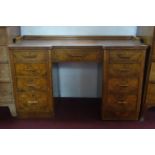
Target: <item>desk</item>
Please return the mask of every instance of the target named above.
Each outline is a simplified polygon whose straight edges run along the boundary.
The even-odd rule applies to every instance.
[[[11,66],[15,101],[17,112],[19,118],[44,117],[54,117],[54,103],[52,90],[52,79],[51,72],[53,63],[66,62],[98,62],[102,63],[103,73],[102,71],[103,76],[102,93],[102,99],[101,114],[103,120],[138,120],[140,112],[143,92],[144,71],[146,50],[147,46],[140,43],[139,39],[132,37],[63,37],[29,36],[25,36],[15,44],[9,44]]]

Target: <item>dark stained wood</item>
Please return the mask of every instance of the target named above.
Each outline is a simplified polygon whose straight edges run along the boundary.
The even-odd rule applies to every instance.
[[[90,40],[88,39],[95,40],[131,40],[138,39],[134,36],[73,36],[69,35],[65,36],[60,35],[58,36],[52,36],[48,35],[50,36],[44,35],[25,35],[19,38],[18,36],[17,40],[21,40],[19,39],[24,40],[69,40],[67,39],[71,40],[69,39],[74,40],[88,40],[86,39]]]

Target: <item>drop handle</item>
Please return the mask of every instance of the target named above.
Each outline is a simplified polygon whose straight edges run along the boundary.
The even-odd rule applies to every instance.
[[[121,72],[129,72],[129,69],[120,69]]]
[[[83,57],[85,55],[81,54],[67,54],[71,57]]]
[[[22,57],[30,59],[33,59],[37,57],[37,55],[33,53],[33,54],[22,55]]]
[[[125,101],[119,101],[116,103],[121,104],[127,104],[127,102]]]
[[[39,102],[35,100],[31,100],[27,102],[30,104],[37,104]]]
[[[32,83],[27,84],[28,87],[35,87],[36,85]]]
[[[127,55],[123,55],[119,54],[118,56],[122,59],[129,59],[131,57]]]
[[[118,86],[122,87],[128,87],[130,85],[126,84],[122,84]]]

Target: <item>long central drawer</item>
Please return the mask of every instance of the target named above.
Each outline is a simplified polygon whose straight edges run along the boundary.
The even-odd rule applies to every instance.
[[[52,58],[54,62],[62,62],[79,61],[93,61],[97,62],[101,60],[101,53],[100,48],[95,48],[91,47],[93,48],[54,48],[52,51]]]

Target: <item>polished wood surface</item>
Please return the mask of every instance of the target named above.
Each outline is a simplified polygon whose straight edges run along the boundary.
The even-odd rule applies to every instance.
[[[14,44],[9,45],[12,70],[12,76],[14,83],[14,93],[16,100],[17,113],[19,118],[44,117],[54,116],[54,105],[52,93],[52,80],[51,71],[53,63],[66,62],[99,62],[103,64],[103,74],[102,78],[103,84],[102,107],[102,120],[138,120],[141,106],[143,80],[145,59],[145,54],[147,46],[141,43],[138,38],[130,37],[117,37],[110,37],[106,39],[106,36],[102,41],[102,37],[96,38],[85,37],[74,39],[77,37],[56,38],[33,36],[24,36]]]
[[[145,56],[145,50],[138,50],[137,54],[137,49],[133,49],[128,51],[128,49],[122,50],[123,49],[117,50],[113,49],[115,50],[107,50],[104,52],[103,77],[104,79],[103,88],[102,119],[105,120],[138,120],[139,116],[142,98],[143,76],[144,72]],[[134,54],[135,51],[135,56]]]
[[[52,117],[54,114],[54,109],[52,91],[52,82],[51,84],[52,79],[51,70],[52,66],[51,59],[51,55],[50,51],[46,50],[31,50],[23,48],[23,50],[16,50],[10,51],[10,56],[12,64],[12,72],[14,84],[14,94],[16,99],[16,103],[17,113],[19,118],[46,117]]]
[[[57,47],[52,49],[52,58],[53,62],[74,62],[78,61],[76,62],[82,61],[87,62],[91,61],[89,62],[97,62],[101,61],[101,54],[102,54],[101,52],[102,48],[92,47],[70,47],[70,48],[68,47],[64,48],[66,47],[60,48],[61,47]]]
[[[136,63],[141,62],[141,61],[143,58],[143,53],[142,55],[141,50],[134,50],[134,51],[130,49],[129,50],[127,49],[123,50],[119,51],[121,50],[114,50],[110,51],[109,55],[110,63]]]
[[[45,49],[45,51],[41,50],[40,51],[36,50],[30,50],[26,51],[28,50],[22,51],[24,50],[20,51],[21,50],[17,51],[16,51],[13,53],[14,57],[14,61],[17,62],[31,63],[35,62],[35,63],[39,62],[37,63],[41,62],[40,63],[48,61],[48,53],[47,53]]]

